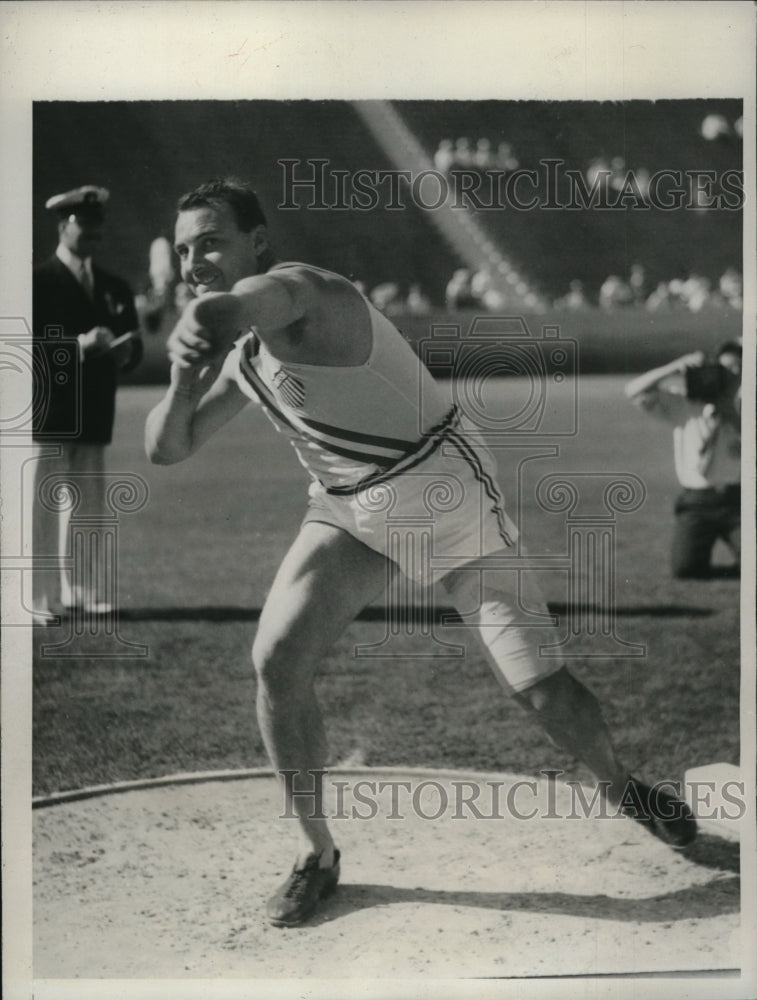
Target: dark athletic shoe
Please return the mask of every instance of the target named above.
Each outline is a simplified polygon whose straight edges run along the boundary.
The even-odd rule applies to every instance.
[[[327,869],[319,868],[319,856],[314,854],[309,855],[302,869],[293,868],[292,873],[267,903],[266,912],[270,921],[274,926],[287,927],[296,926],[308,919],[315,911],[320,900],[332,894],[336,889],[340,873],[340,851],[335,849],[333,866]]]
[[[621,805],[621,813],[639,822],[653,835],[675,849],[683,849],[697,837],[697,824],[692,812],[686,803],[659,787],[652,788],[632,776],[627,784]]]

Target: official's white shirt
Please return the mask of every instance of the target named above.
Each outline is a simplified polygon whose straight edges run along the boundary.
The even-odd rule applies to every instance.
[[[75,255],[63,244],[59,244],[56,249],[56,256],[73,275],[80,284],[82,283],[82,268],[87,272],[90,282],[91,288],[94,284],[94,281],[91,258],[87,258],[83,260]]]

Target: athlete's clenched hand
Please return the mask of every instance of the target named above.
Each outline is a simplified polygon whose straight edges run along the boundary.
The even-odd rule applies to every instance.
[[[188,304],[169,337],[167,347],[170,360],[180,367],[189,367],[206,364],[224,358],[241,332],[241,303],[235,294],[209,292]]]

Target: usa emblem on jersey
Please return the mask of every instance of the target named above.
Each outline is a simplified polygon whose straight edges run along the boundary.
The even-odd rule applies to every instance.
[[[303,405],[305,398],[305,388],[303,382],[296,376],[282,367],[273,376],[273,383],[276,393],[284,403],[294,408],[299,408]]]

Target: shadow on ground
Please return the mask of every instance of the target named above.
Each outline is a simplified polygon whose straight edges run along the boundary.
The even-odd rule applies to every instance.
[[[740,871],[740,847],[738,842],[703,833],[700,831],[696,840],[680,852],[681,856],[690,862],[700,866],[723,871],[728,871],[738,875]]]
[[[740,881],[738,877],[729,877],[653,897],[625,899],[603,895],[580,895],[558,892],[515,893],[437,890],[420,887],[411,889],[382,884],[353,883],[340,885],[336,894],[309,923],[316,925],[339,919],[364,909],[401,904],[427,904],[549,914],[593,920],[606,920],[628,922],[670,922],[717,917],[738,912],[740,907]]]
[[[120,621],[210,621],[214,622],[233,621],[258,621],[262,609],[257,607],[213,606],[187,607],[122,608],[119,612]],[[427,609],[420,607],[403,607],[398,609],[376,606],[364,609],[357,617],[356,621],[383,621],[388,618],[400,616],[403,623],[429,621],[430,616],[438,624],[453,626],[460,625],[463,621],[454,609],[446,607]],[[696,606],[668,604],[653,606],[620,606],[613,609],[612,614],[617,617],[668,617],[673,618],[706,617],[714,614],[713,608]],[[566,604],[550,603],[549,609],[554,615],[585,614],[605,615],[610,612],[598,605],[574,607]]]

